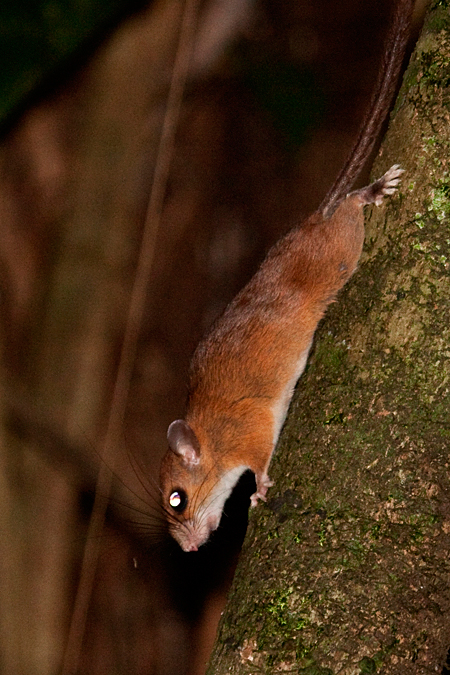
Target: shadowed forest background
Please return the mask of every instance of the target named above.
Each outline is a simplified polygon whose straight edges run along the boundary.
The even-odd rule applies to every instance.
[[[0,74],[0,298],[2,315],[0,503],[0,671],[6,675],[49,675],[61,671],[86,539],[96,479],[151,186],[183,9],[180,0],[128,3],[99,0],[66,2],[5,2],[0,9],[0,45],[3,67]],[[178,127],[123,427],[111,465],[116,476],[104,528],[77,672],[93,675],[202,674],[245,531],[251,477],[244,478],[213,541],[196,554],[185,554],[167,537],[157,505],[157,475],[168,423],[183,414],[189,358],[203,332],[255,270],[271,243],[317,207],[344,162],[360,124],[376,76],[389,9],[389,0],[268,0],[200,3],[197,36]],[[425,3],[418,3],[417,26]],[[360,184],[368,180],[369,162]]]

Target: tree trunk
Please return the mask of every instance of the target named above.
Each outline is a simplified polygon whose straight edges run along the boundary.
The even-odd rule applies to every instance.
[[[273,673],[284,672],[351,675],[380,672],[386,675],[435,673],[441,670],[450,641],[450,491],[448,451],[449,425],[450,330],[448,323],[450,303],[449,256],[450,179],[449,175],[450,35],[449,1],[433,1],[425,26],[403,84],[390,127],[374,169],[375,178],[396,162],[406,169],[399,195],[367,213],[366,248],[359,270],[329,312],[316,337],[314,353],[299,383],[270,473],[276,484],[270,491],[268,503],[254,510],[208,673]]]

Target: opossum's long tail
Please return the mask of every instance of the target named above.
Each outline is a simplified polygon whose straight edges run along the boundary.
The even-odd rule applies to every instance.
[[[408,40],[413,9],[415,4],[414,0],[396,0],[391,23],[386,36],[382,61],[378,77],[367,112],[363,121],[360,132],[346,162],[332,187],[324,199],[319,209],[325,217],[329,217],[332,213],[340,200],[344,198],[349,191],[373,148],[382,124],[388,113],[396,90],[399,74],[403,61]]]

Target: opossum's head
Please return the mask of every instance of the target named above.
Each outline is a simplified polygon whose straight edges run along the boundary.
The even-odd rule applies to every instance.
[[[160,480],[163,509],[168,522],[169,532],[186,552],[195,551],[208,540],[211,534],[219,525],[225,502],[244,469],[229,471],[220,476],[220,468],[214,460],[211,448],[201,446],[196,434],[189,424],[183,420],[176,420],[170,425],[167,433],[169,448],[162,461],[160,473]]]

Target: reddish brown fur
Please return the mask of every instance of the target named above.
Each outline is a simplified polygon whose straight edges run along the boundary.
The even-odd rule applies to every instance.
[[[273,248],[257,273],[231,304],[196,350],[191,365],[189,404],[186,421],[174,421],[168,431],[169,449],[161,465],[162,500],[169,523],[169,530],[185,551],[195,551],[218,526],[224,503],[243,470],[250,467],[256,475],[257,491],[252,497],[252,504],[265,497],[270,482],[267,473],[271,457],[295,383],[303,370],[315,330],[327,307],[354,271],[360,255],[364,237],[362,205],[374,202],[380,204],[383,196],[394,193],[401,170],[395,166],[373,185],[350,194],[344,201],[338,202],[351,184],[369,155],[392,99],[406,46],[408,31],[414,0],[396,0],[392,23],[387,36],[382,65],[372,101],[355,145],[344,168],[318,211],[300,227],[292,231]]]
[[[301,354],[308,349],[317,325],[328,305],[356,268],[362,247],[364,234],[362,206],[356,195],[342,202],[330,220],[323,220],[319,214],[314,214],[299,228],[291,232],[273,248],[257,273],[230,305],[222,317],[196,351],[191,366],[191,381],[187,420],[199,439],[201,447],[210,446],[211,452],[218,452],[224,469],[236,465],[236,455],[246,454],[251,469],[256,473],[263,471],[272,448],[271,435],[274,421],[267,407],[270,401],[279,397]]]
[[[401,170],[393,166],[380,180],[368,187],[350,194],[327,219],[318,211],[274,246],[256,274],[232,302],[196,350],[191,365],[188,409],[185,422],[175,422],[173,431],[168,433],[171,448],[162,463],[161,480],[166,505],[173,491],[181,491],[189,497],[184,512],[169,516],[171,532],[185,550],[196,550],[218,525],[224,501],[242,471],[249,467],[255,474],[258,488],[251,503],[264,498],[270,483],[267,473],[275,443],[296,381],[303,370],[315,330],[327,307],[355,270],[361,253],[364,237],[363,204],[381,203],[383,196],[394,192]]]

